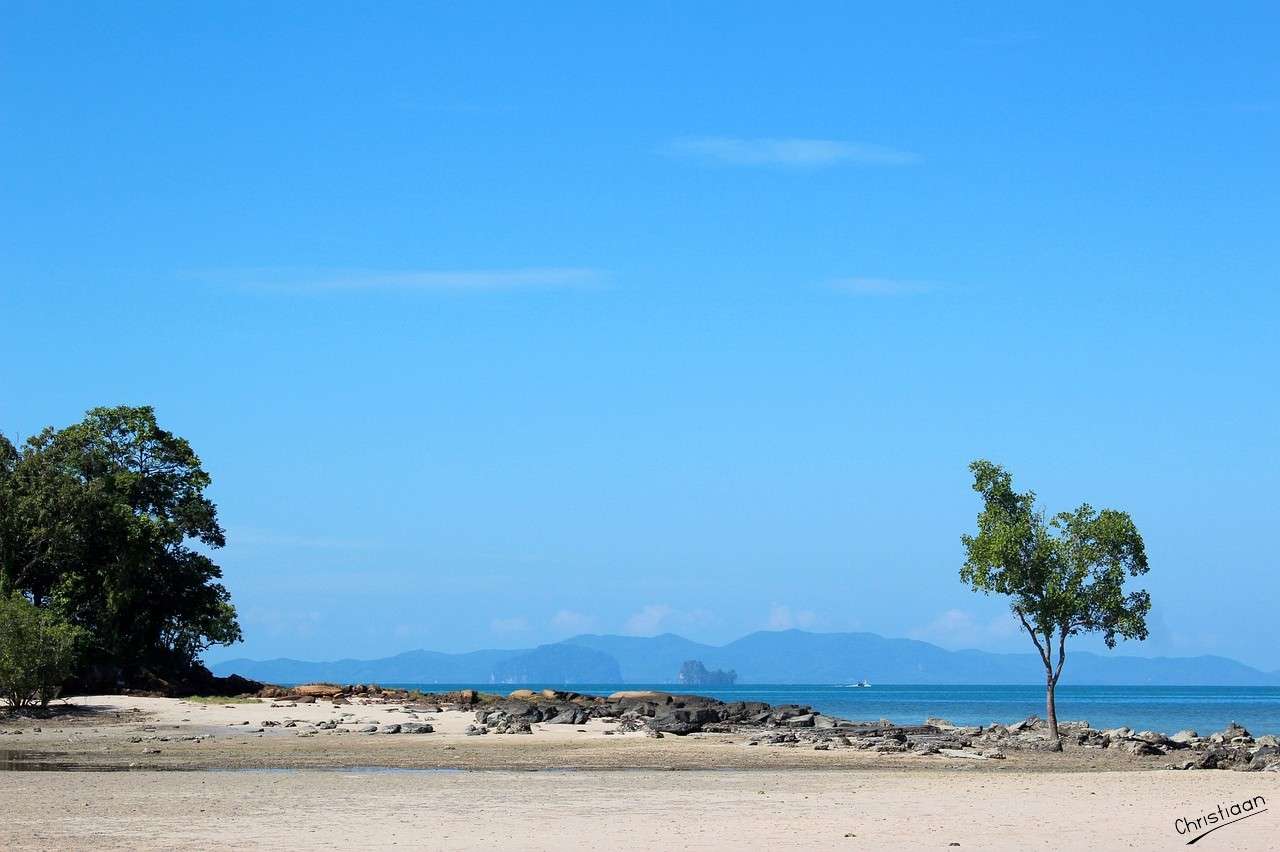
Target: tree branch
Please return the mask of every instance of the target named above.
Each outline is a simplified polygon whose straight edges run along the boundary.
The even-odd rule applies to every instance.
[[[1047,670],[1051,670],[1051,663],[1046,649],[1042,646],[1036,633],[1027,620],[1020,608],[1014,606],[1013,610],[1018,617],[1024,627],[1030,635],[1036,647]]]
[[[1055,671],[1052,676],[1055,686],[1062,671],[1065,661],[1065,640],[1068,634],[1067,630],[1063,628],[1060,633],[1058,645],[1058,660]]]

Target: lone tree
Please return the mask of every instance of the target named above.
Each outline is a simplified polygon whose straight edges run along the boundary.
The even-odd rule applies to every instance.
[[[1087,504],[1046,521],[1044,512],[1036,507],[1034,492],[1014,492],[1011,475],[1001,466],[981,459],[969,465],[974,477],[973,489],[983,497],[983,511],[977,516],[978,535],[961,537],[968,555],[959,576],[975,591],[1009,595],[1013,612],[1030,635],[1045,667],[1047,719],[1051,737],[1061,749],[1055,706],[1055,690],[1065,662],[1067,636],[1100,631],[1108,648],[1114,648],[1117,637],[1142,640],[1148,635],[1145,619],[1152,605],[1146,590],[1124,592],[1125,577],[1146,574],[1148,566],[1142,538],[1128,513],[1109,509],[1097,510]]]

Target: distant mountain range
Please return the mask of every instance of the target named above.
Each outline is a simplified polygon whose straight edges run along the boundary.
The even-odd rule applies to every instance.
[[[585,635],[524,650],[485,650],[456,654],[417,650],[382,659],[309,662],[283,658],[263,661],[236,659],[212,665],[217,675],[237,674],[266,682],[285,684],[317,681],[381,683],[562,684],[674,683],[684,661],[698,660],[710,668],[736,669],[739,684],[848,684],[864,678],[881,684],[996,684],[1043,683],[1044,670],[1035,654],[999,654],[974,650],[950,651],[923,641],[886,638],[872,633],[817,633],[791,630],[755,632],[723,646],[701,644],[670,633],[652,637]],[[1134,657],[1069,651],[1062,683],[1087,685],[1280,685],[1280,672],[1265,672],[1224,657]]]

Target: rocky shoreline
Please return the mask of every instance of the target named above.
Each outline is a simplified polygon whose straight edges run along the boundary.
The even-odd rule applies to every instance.
[[[475,714],[465,733],[472,736],[533,734],[533,725],[583,725],[595,719],[611,727],[605,734],[641,732],[653,738],[721,733],[746,737],[746,745],[819,750],[852,749],[888,754],[936,755],[963,760],[1002,760],[1008,752],[1053,752],[1047,723],[1035,716],[1010,724],[962,726],[934,717],[919,725],[897,724],[889,720],[855,721],[830,716],[805,705],[774,705],[751,701],[726,702],[704,696],[648,691],[623,691],[604,696],[557,690],[518,689],[504,696],[470,689],[446,693],[428,693],[366,685],[310,684],[292,688],[267,687],[260,697],[304,703],[326,700],[338,707],[352,702],[405,704],[406,722],[364,732],[371,733],[430,733],[432,727],[417,720],[418,714],[457,709]],[[1171,734],[1123,727],[1099,730],[1082,721],[1059,722],[1063,748],[1104,750],[1139,757],[1170,755],[1169,769],[1221,769],[1280,772],[1280,743],[1274,735],[1255,736],[1234,722],[1220,731],[1204,736],[1190,729]]]

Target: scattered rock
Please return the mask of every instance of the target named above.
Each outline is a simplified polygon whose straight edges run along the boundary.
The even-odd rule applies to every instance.
[[[1014,723],[1007,728],[1010,733],[1020,733],[1024,731],[1030,731],[1046,725],[1038,716],[1032,715],[1021,721]]]
[[[1129,753],[1138,756],[1161,755],[1167,753],[1157,746],[1142,740],[1135,739],[1126,741],[1122,744],[1122,748]]]
[[[1228,768],[1233,761],[1229,750],[1221,747],[1213,747],[1204,752],[1194,763],[1191,768],[1198,769],[1209,769]]]
[[[335,697],[343,692],[343,688],[334,684],[316,683],[314,684],[306,684],[298,686],[292,688],[292,692],[303,697]]]
[[[619,691],[608,696],[608,700],[613,702],[620,701],[650,701],[660,703],[669,703],[671,697],[669,694],[655,691]]]
[[[1267,746],[1259,749],[1254,753],[1252,758],[1245,768],[1250,771],[1261,771],[1270,769],[1272,766],[1280,764],[1280,748],[1272,746]]]
[[[1209,736],[1210,743],[1226,743],[1239,741],[1244,742],[1252,742],[1252,737],[1247,730],[1233,720],[1225,729]]]

